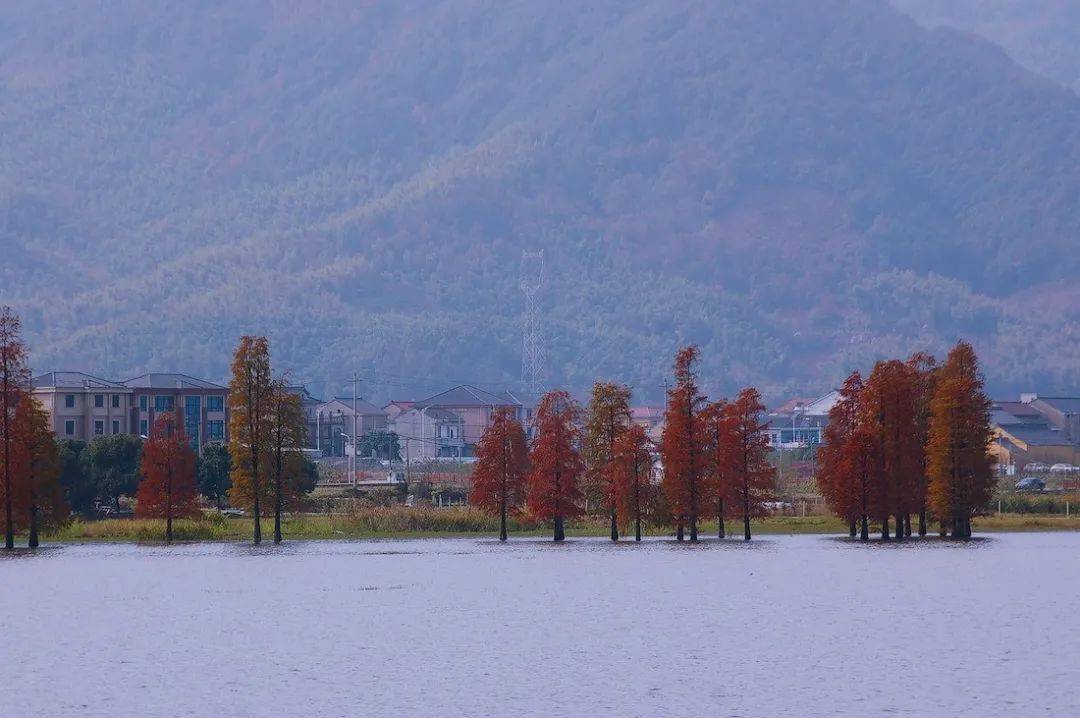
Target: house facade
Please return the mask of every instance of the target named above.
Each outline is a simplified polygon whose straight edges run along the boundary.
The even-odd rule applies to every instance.
[[[79,372],[54,371],[33,378],[32,393],[49,415],[52,429],[58,438],[88,441],[98,436],[132,433],[131,412],[132,389],[126,385]]]
[[[178,373],[150,373],[124,381],[123,385],[131,390],[131,432],[144,437],[149,436],[155,421],[162,415],[171,413],[179,416],[180,422],[196,453],[201,454],[207,443],[228,441],[228,387]]]
[[[387,412],[362,399],[358,399],[354,402],[352,398],[338,397],[312,405],[307,413],[309,448],[316,450],[324,457],[346,457],[351,451],[351,437],[355,432],[360,438],[374,431],[388,430]]]
[[[1060,464],[1080,464],[1080,397],[1041,397],[1036,394],[1022,394],[1019,401],[995,401],[991,407],[991,419],[994,436],[990,451],[1000,466],[1022,467],[1029,463]]]

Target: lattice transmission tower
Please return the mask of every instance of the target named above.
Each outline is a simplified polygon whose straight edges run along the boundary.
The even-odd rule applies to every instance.
[[[522,384],[534,399],[541,395],[545,354],[542,319],[539,303],[539,295],[545,283],[544,251],[534,252],[524,251],[522,257],[519,284],[524,296],[522,360]]]

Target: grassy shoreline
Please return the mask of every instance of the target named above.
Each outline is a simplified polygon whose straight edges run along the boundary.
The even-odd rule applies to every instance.
[[[339,515],[288,515],[283,522],[283,534],[290,540],[333,540],[442,538],[457,537],[494,538],[497,534],[497,522],[470,508],[421,509],[399,507],[374,509]],[[76,521],[45,534],[42,539],[50,543],[115,542],[128,543],[160,543],[164,536],[164,521],[156,519],[112,519],[99,521]],[[251,540],[252,520],[243,518],[227,519],[216,515],[200,519],[181,519],[174,521],[174,540],[188,542],[230,542]],[[1080,531],[1080,516],[1003,514],[982,517],[973,522],[974,530],[981,533],[1054,531]],[[779,516],[753,520],[753,535],[792,535],[797,534],[846,535],[847,527],[836,518],[824,516],[791,517]],[[568,537],[606,537],[609,530],[605,519],[570,521],[567,527]],[[513,522],[511,535],[545,537],[551,532],[546,526],[528,522]],[[716,521],[706,521],[699,530],[702,537],[716,537]],[[741,536],[741,521],[727,521],[727,536]],[[667,529],[650,527],[645,533],[650,536],[666,536],[672,533]],[[263,519],[264,538],[272,537],[272,519]]]

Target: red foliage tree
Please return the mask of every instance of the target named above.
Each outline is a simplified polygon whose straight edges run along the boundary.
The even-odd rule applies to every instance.
[[[731,458],[731,484],[730,499],[736,501],[743,518],[745,540],[751,540],[750,518],[765,515],[765,503],[770,500],[774,489],[775,469],[768,461],[769,445],[763,415],[765,408],[756,389],[747,387],[724,409],[730,416],[732,427],[730,434],[730,447],[726,452]]]
[[[477,445],[476,458],[472,474],[472,486],[469,502],[490,514],[500,516],[500,541],[508,539],[507,515],[519,513],[525,501],[525,479],[528,472],[528,450],[524,429],[510,408],[502,408],[495,411],[491,423],[485,431]]]
[[[542,397],[536,410],[535,421],[537,434],[530,451],[531,469],[527,477],[527,504],[530,515],[553,522],[554,530],[554,541],[565,540],[564,518],[578,514],[582,495],[578,484],[585,467],[580,451],[582,436],[580,425],[581,410],[576,401],[566,391],[552,391]]]
[[[910,514],[917,509],[917,478],[921,469],[920,455],[924,449],[919,443],[916,421],[917,376],[909,365],[897,359],[877,363],[863,386],[860,407],[862,413],[861,422],[873,433],[876,444],[877,465],[871,479],[871,497],[872,513],[881,521],[882,539],[889,539],[889,515],[896,517],[896,537],[902,539],[910,528]]]
[[[173,517],[186,517],[198,515],[197,490],[195,471],[196,457],[180,422],[172,414],[165,414],[156,420],[151,430],[151,435],[143,445],[141,467],[142,478],[137,489],[136,515],[141,518],[166,518],[166,542],[173,539]]]
[[[704,434],[705,481],[703,481],[705,492],[716,505],[719,538],[725,538],[725,519],[731,511],[731,503],[725,500],[732,492],[733,469],[734,421],[726,401],[720,400],[708,405],[702,413],[702,426]]]
[[[668,502],[678,526],[677,539],[682,541],[684,520],[689,522],[690,541],[698,541],[697,524],[703,497],[701,478],[703,467],[703,447],[705,436],[701,426],[701,410],[706,398],[699,393],[694,367],[699,357],[697,346],[688,346],[678,351],[674,364],[676,386],[669,390],[661,448],[664,467],[663,486]]]
[[[818,488],[830,509],[834,514],[848,522],[850,537],[856,536],[856,525],[860,520],[864,538],[868,538],[867,517],[868,495],[866,477],[859,472],[860,464],[855,435],[858,428],[859,406],[862,389],[862,379],[857,371],[849,375],[840,391],[840,397],[830,410],[828,424],[824,431],[822,444],[818,448],[819,469],[816,477]]]
[[[21,338],[21,321],[10,307],[4,305],[0,310],[0,466],[3,472],[0,491],[3,495],[5,528],[5,549],[13,549],[15,523],[13,473],[13,424],[19,400],[30,388],[30,374],[27,362],[27,349]]]
[[[611,474],[605,470],[613,453],[615,443],[631,423],[630,399],[631,393],[628,387],[611,382],[599,381],[593,384],[584,430],[584,443],[582,452],[586,467],[586,485],[593,495],[598,495],[610,516],[610,536],[613,541],[618,541],[619,512],[616,497],[616,487],[610,479]]]
[[[28,546],[35,549],[39,544],[39,530],[43,525],[58,523],[66,519],[69,513],[60,481],[61,466],[59,452],[50,423],[50,416],[32,395],[24,392],[19,398],[11,428],[12,434],[12,499],[15,528],[29,528]]]
[[[609,461],[605,468],[606,479],[614,489],[613,499],[620,515],[625,520],[632,517],[635,530],[635,541],[641,541],[643,519],[652,513],[654,493],[651,481],[652,463],[651,443],[643,427],[634,424],[621,434],[614,443]]]

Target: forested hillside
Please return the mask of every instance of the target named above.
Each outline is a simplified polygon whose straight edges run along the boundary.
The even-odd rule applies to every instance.
[[[1080,92],[1080,4],[1074,0],[891,0],[895,5],[929,27],[952,27],[980,35],[1002,46],[1018,63]]]
[[[451,378],[510,387],[520,376],[521,250],[545,250],[548,379],[578,390],[598,374],[622,378],[655,397],[677,344],[700,343],[707,391],[720,392],[754,381],[767,393],[829,389],[854,365],[969,338],[985,359],[992,388],[1075,388],[1080,382],[1080,252],[1080,98],[1026,71],[991,44],[954,31],[925,29],[883,0],[753,0],[735,3],[658,0],[540,3],[529,0],[403,0],[385,3],[197,0],[173,4],[85,1],[13,4],[0,25],[0,295],[26,316],[37,369],[84,369],[120,378],[153,368],[222,377],[238,333],[267,332],[278,362],[320,390],[357,368],[378,379],[376,396],[420,393]]]

